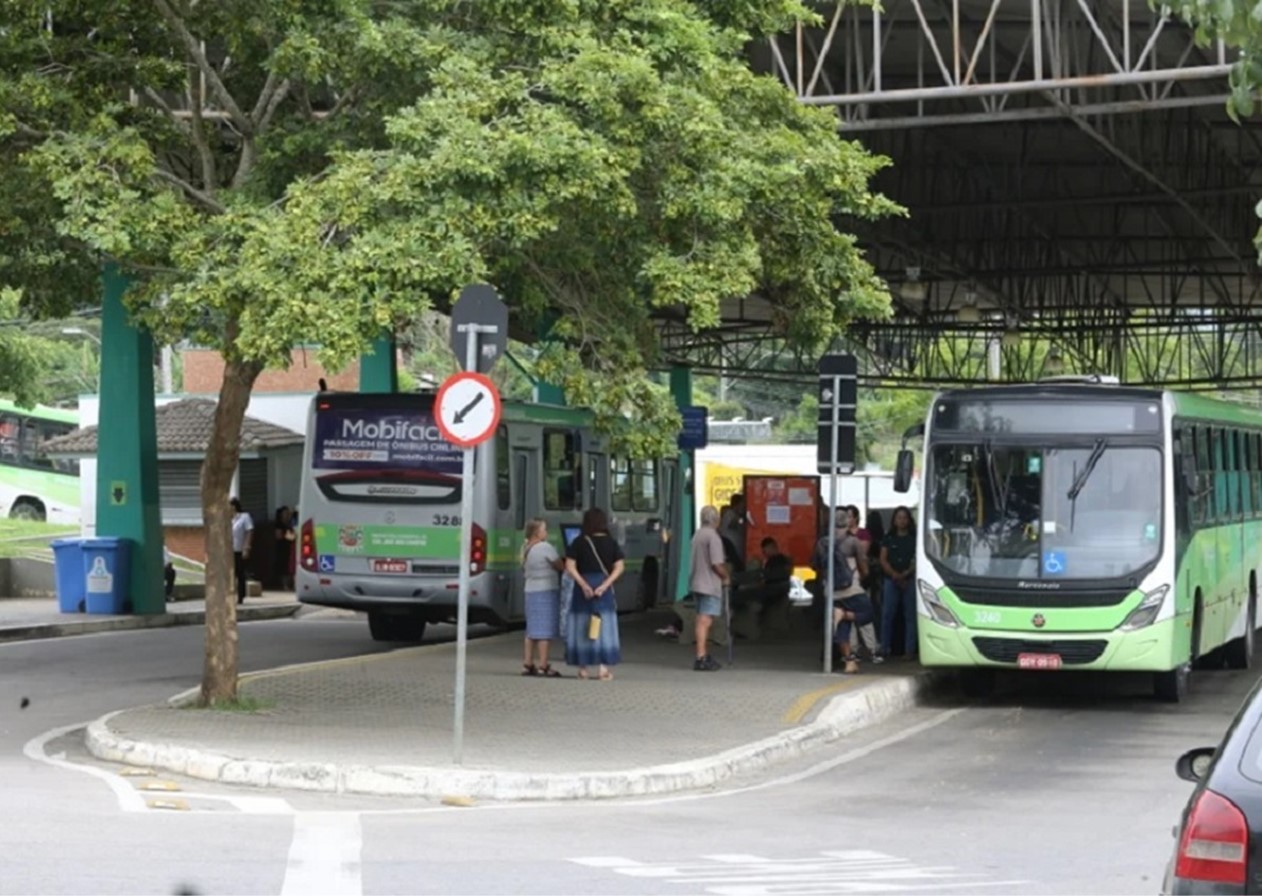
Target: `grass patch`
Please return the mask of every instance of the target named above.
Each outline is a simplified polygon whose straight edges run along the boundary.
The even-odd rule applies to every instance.
[[[0,557],[16,557],[48,550],[48,543],[57,538],[79,535],[78,526],[21,520],[0,519]]]
[[[216,701],[204,706],[194,703],[187,708],[216,710],[217,711],[246,713],[265,712],[275,706],[274,701],[245,696],[239,696],[233,700]]]

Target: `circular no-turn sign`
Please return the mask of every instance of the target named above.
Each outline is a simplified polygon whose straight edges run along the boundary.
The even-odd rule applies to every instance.
[[[461,448],[471,448],[489,439],[494,433],[501,419],[502,403],[497,388],[486,376],[475,372],[462,372],[450,376],[441,386],[435,399],[435,415],[437,426],[445,439]]]

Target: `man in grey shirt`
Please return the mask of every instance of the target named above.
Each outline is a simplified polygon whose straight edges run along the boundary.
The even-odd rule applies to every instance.
[[[715,507],[708,505],[702,508],[700,515],[701,526],[692,538],[689,589],[696,606],[695,638],[696,648],[695,671],[714,671],[722,667],[708,652],[708,637],[713,621],[722,611],[722,589],[729,581],[724,549],[718,530],[720,515]]]

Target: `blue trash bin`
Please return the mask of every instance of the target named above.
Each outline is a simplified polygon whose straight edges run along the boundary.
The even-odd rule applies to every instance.
[[[84,580],[87,614],[118,615],[130,612],[129,590],[130,542],[126,539],[114,537],[98,537],[83,540],[82,548],[83,558],[82,575]]]
[[[59,611],[63,613],[82,613],[85,609],[85,581],[81,538],[67,538],[51,541],[54,557],[54,575]]]

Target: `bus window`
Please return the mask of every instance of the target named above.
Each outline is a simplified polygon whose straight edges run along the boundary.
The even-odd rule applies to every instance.
[[[578,459],[573,431],[561,430],[544,430],[544,507],[550,510],[573,509],[579,506],[578,475]]]
[[[43,451],[42,444],[49,435],[44,430],[44,424],[40,421],[32,419],[27,419],[22,422],[20,442],[20,452],[23,465],[31,467],[50,469],[54,468],[52,462]]]
[[[611,509],[617,511],[631,511],[632,495],[632,486],[629,460],[624,457],[613,457],[610,462],[611,476]]]
[[[509,447],[506,427],[500,426],[497,432],[494,448],[496,455],[497,495],[497,502],[499,510],[508,510],[511,505],[512,495],[511,488]]]
[[[655,460],[641,460],[633,462],[631,480],[631,492],[632,508],[637,511],[656,511],[658,503],[657,474],[657,465]]]

